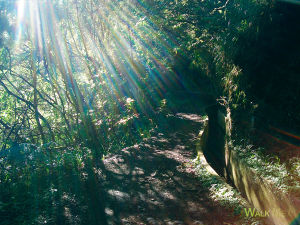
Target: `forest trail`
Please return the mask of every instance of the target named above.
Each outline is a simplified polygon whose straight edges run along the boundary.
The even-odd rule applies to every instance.
[[[99,171],[99,175],[104,181],[103,187],[107,194],[106,207],[105,211],[108,216],[108,224],[195,224],[212,225],[235,224],[239,217],[234,217],[232,211],[221,206],[208,197],[208,191],[203,188],[200,182],[194,174],[193,169],[184,165],[195,158],[195,141],[200,130],[203,125],[202,119],[199,115],[179,113],[166,121],[159,129],[155,135],[139,144],[125,149],[118,154],[109,156],[104,160],[105,174]]]

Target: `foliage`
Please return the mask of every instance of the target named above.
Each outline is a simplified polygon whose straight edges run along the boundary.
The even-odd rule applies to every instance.
[[[241,1],[237,0],[219,1],[175,1],[97,0],[81,1],[65,0],[41,3],[37,1],[18,1],[18,10],[13,10],[13,2],[1,4],[1,23],[6,24],[0,33],[6,36],[6,41],[2,43],[0,73],[1,105],[1,134],[3,141],[2,150],[16,143],[45,143],[52,141],[65,146],[82,143],[101,155],[112,150],[128,144],[118,146],[117,140],[120,132],[115,132],[120,123],[128,127],[126,131],[135,130],[137,137],[151,127],[140,128],[142,123],[150,124],[167,91],[175,91],[179,88],[186,91],[201,91],[217,98],[223,95],[228,100],[234,116],[247,116],[254,113],[260,116],[271,115],[269,119],[281,117],[280,122],[287,121],[292,127],[298,116],[298,85],[296,61],[298,49],[292,50],[292,44],[285,44],[285,40],[297,32],[292,25],[282,30],[282,25],[296,20],[297,7],[288,18],[285,13],[291,8],[283,3],[275,3],[271,1]],[[288,47],[292,53],[289,60],[282,60],[266,50],[275,46],[285,55],[289,53],[284,46]],[[280,67],[264,65],[266,56]],[[133,107],[127,103],[127,99],[134,99],[135,110],[127,110]],[[276,37],[273,42],[269,42],[272,35]]]
[[[209,103],[221,98],[227,100],[234,117],[249,117],[255,114],[294,128],[299,128],[299,44],[299,6],[292,7],[285,3],[269,0],[258,0],[244,1],[240,0],[212,1],[185,0],[181,1],[161,0],[30,0],[6,1],[0,0],[0,166],[0,212],[4,224],[64,224],[61,207],[66,207],[71,210],[73,215],[88,215],[91,207],[84,203],[88,197],[83,194],[89,192],[88,186],[92,183],[92,164],[100,161],[108,152],[116,152],[123,148],[134,144],[150,136],[151,131],[159,122],[168,124],[161,114],[168,114],[177,107],[178,100],[175,93],[184,92],[184,98],[195,92],[205,93]],[[69,224],[83,223],[75,216]],[[292,165],[294,172],[299,168],[297,163]],[[266,164],[254,165],[260,167]],[[21,213],[27,209],[27,214]],[[259,161],[255,154],[255,161]],[[198,108],[197,101],[194,107]]]
[[[217,98],[223,96],[228,99],[234,117],[246,117],[250,114],[254,114],[267,120],[274,124],[298,129],[299,108],[297,102],[300,98],[298,89],[299,85],[299,68],[297,63],[299,59],[299,46],[296,42],[299,38],[299,6],[278,1],[241,1],[237,0],[221,1],[146,1],[151,9],[152,17],[162,30],[172,35],[178,45],[175,49],[174,68],[174,72],[178,74],[186,84],[186,88],[198,89],[202,88],[204,92],[210,92]],[[209,78],[210,83],[209,87],[202,79]],[[197,84],[195,88],[191,83]]]
[[[243,218],[244,214],[242,213],[244,209],[249,207],[248,203],[245,200],[238,191],[229,185],[221,178],[213,175],[208,172],[198,159],[196,159],[186,165],[195,169],[196,175],[201,182],[205,189],[209,189],[209,193],[211,198],[218,202],[229,209],[233,209],[233,215],[240,216],[243,224],[246,222],[250,224],[255,223],[260,224],[260,221],[255,218]]]
[[[75,1],[43,1],[18,1],[17,15],[13,12],[8,15],[6,21],[11,20],[14,28],[18,33],[12,34],[9,39],[16,39],[13,45],[9,43],[1,48],[0,86],[2,103],[1,107],[0,130],[3,140],[2,149],[8,148],[17,143],[25,143],[44,144],[51,141],[63,146],[73,146],[82,143],[93,150],[95,156],[104,154],[115,149],[119,149],[134,143],[143,137],[151,128],[155,111],[159,107],[160,97],[155,88],[162,82],[158,77],[164,70],[164,61],[168,60],[168,50],[163,50],[161,37],[155,30],[154,25],[147,21],[138,7],[133,7],[138,2],[132,1],[107,1],[103,0]],[[130,104],[127,99],[133,99]],[[121,12],[119,8],[123,9],[125,13]]]
[[[79,224],[74,217],[73,222],[65,221],[61,208],[64,207],[68,208],[75,217],[83,218],[85,213],[87,213],[86,205],[88,203],[84,193],[87,180],[88,171],[88,162],[91,155],[91,151],[84,148],[73,148],[63,149],[52,146],[46,146],[40,147],[30,144],[23,144],[21,145],[16,145],[1,154],[0,187],[1,192],[0,197],[0,212],[1,224]]]
[[[283,193],[292,193],[296,196],[299,196],[299,189],[300,185],[299,178],[299,174],[294,169],[298,167],[299,163],[299,159],[293,158],[288,162],[281,162],[279,158],[275,156],[269,155],[265,155],[262,148],[256,148],[252,145],[247,145],[245,140],[241,140],[240,143],[236,142],[237,143],[230,142],[229,145],[237,154],[240,160],[242,160],[246,165],[257,173],[261,177],[262,177],[272,185],[275,187],[273,191],[279,191]],[[290,164],[293,168],[290,169]]]

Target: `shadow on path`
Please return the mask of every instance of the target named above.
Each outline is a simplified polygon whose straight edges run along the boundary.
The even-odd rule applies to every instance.
[[[197,224],[214,225],[227,224],[223,222],[225,221],[231,225],[236,219],[230,211],[221,207],[211,200],[199,181],[193,174],[184,164],[194,158],[195,142],[198,133],[202,125],[201,117],[193,114],[185,114],[181,113],[167,119],[157,133],[150,138],[145,140],[140,144],[129,148],[123,149],[118,155],[110,155],[104,161],[104,165],[105,169],[97,171],[100,179],[104,181],[102,186],[107,194],[105,211],[108,217],[109,224]]]

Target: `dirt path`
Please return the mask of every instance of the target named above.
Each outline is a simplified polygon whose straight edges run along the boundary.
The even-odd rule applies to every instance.
[[[192,114],[178,114],[166,122],[155,135],[138,145],[122,150],[120,154],[108,156],[104,161],[106,170],[105,174],[99,172],[99,175],[105,180],[104,187],[108,195],[107,203],[105,211],[108,216],[109,224],[199,224],[212,225],[233,224],[238,218],[233,216],[232,211],[221,206],[209,198],[207,191],[203,187],[192,171],[187,168],[183,165],[195,157],[195,140],[200,129],[203,124],[200,116]]]

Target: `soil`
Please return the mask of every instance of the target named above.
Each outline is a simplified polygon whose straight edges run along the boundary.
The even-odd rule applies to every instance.
[[[208,190],[203,187],[195,174],[193,169],[184,165],[195,158],[195,141],[201,128],[204,124],[201,116],[194,114],[181,113],[171,117],[162,119],[159,127],[152,137],[144,140],[143,142],[134,146],[124,149],[120,153],[112,155],[108,155],[104,161],[104,165],[105,169],[96,171],[102,181],[102,187],[105,191],[106,197],[105,213],[107,217],[108,224],[200,224],[207,225],[244,224],[239,216],[233,216],[233,209],[222,206],[217,202],[210,198]]]

